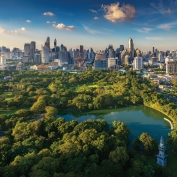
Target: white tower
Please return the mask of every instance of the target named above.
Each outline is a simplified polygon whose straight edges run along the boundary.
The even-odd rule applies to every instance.
[[[163,137],[161,137],[160,142],[159,149],[159,153],[155,156],[157,156],[157,164],[161,165],[162,166],[166,166],[167,162],[167,155],[165,153],[165,149],[166,151],[164,142]]]

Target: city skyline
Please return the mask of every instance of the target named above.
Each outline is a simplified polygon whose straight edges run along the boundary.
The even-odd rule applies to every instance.
[[[176,49],[177,30],[177,21],[175,16],[177,13],[176,9],[177,5],[177,0],[160,0],[155,2],[151,0],[147,2],[147,1],[134,0],[133,2],[129,0],[119,1],[119,4],[117,1],[99,0],[95,2],[92,0],[74,0],[76,1],[67,0],[59,2],[55,0],[47,1],[48,0],[39,1],[41,0],[29,1],[15,0],[17,1],[8,0],[5,2],[0,3],[0,10],[1,14],[0,19],[0,28],[1,46],[5,46],[11,48],[16,47],[23,49],[25,43],[32,41],[36,41],[36,48],[40,49],[44,43],[47,36],[50,36],[51,42],[51,47],[53,48],[53,42],[56,37],[58,45],[63,44],[68,48],[76,48],[83,44],[85,49],[92,47],[95,51],[105,49],[110,43],[116,48],[123,44],[128,49],[128,38],[133,38],[135,48],[139,48],[143,52],[152,51],[152,47],[158,48],[160,50],[171,50]]]

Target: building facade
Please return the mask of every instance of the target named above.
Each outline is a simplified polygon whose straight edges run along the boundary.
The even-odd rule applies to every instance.
[[[173,74],[171,75],[177,74],[177,60],[172,61],[166,62],[166,73],[169,74]]]
[[[133,68],[134,70],[138,70],[142,69],[143,64],[143,60],[142,57],[135,57],[133,63]]]

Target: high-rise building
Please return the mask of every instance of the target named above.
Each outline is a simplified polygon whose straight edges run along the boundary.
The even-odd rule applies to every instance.
[[[25,56],[29,56],[30,54],[30,43],[25,43],[24,46],[24,54]]]
[[[56,49],[57,45],[57,40],[55,38],[54,43],[54,47],[56,53],[57,51]]]
[[[83,58],[84,58],[84,49],[83,45],[80,45],[80,57]]]
[[[96,54],[95,59],[93,66],[94,69],[107,69],[108,67],[108,60],[106,58],[106,54],[104,52],[100,52]]]
[[[130,60],[130,56],[128,55],[126,55],[124,59],[124,64],[127,65],[128,65]]]
[[[34,56],[36,48],[36,42],[32,41],[30,45],[30,60],[33,61],[34,61]]]
[[[176,76],[177,72],[177,60],[173,60],[175,61],[170,61],[166,62],[166,73],[169,74],[173,74],[171,75],[175,74]]]
[[[142,57],[135,57],[133,63],[133,68],[134,70],[138,70],[142,69],[143,64],[143,60]]]
[[[114,48],[113,50],[112,48],[110,49],[109,50],[108,58],[114,58],[115,56]]]
[[[49,49],[50,52],[50,37],[47,37],[45,44],[45,47],[46,45]]]
[[[34,63],[39,64],[41,63],[41,54],[39,53],[35,53],[34,56]]]
[[[108,68],[115,68],[116,64],[116,58],[108,58]]]
[[[6,65],[6,57],[4,55],[0,55],[0,65]]]
[[[130,38],[128,44],[128,51],[130,55],[131,58],[134,58],[134,47],[133,40],[134,39]]]
[[[49,48],[46,46],[41,46],[41,57],[42,63],[49,63]]]

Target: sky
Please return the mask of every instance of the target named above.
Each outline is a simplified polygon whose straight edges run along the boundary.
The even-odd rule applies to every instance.
[[[115,49],[122,45],[126,48],[128,47],[128,39],[131,37],[134,43],[134,47],[139,49],[144,52],[151,51],[153,46],[160,51],[173,50],[177,50],[177,0],[120,0],[116,1],[110,0],[7,0],[5,1],[0,1],[0,46],[5,46],[10,48],[17,47],[23,50],[24,46],[24,43],[29,43],[32,41],[36,41],[36,47],[40,50],[48,35],[51,41],[51,47],[53,47],[53,42],[56,37],[58,45],[64,44],[68,49],[73,48],[77,48],[81,45],[84,45],[84,49],[88,49],[91,47],[95,50],[104,50],[111,43]]]

